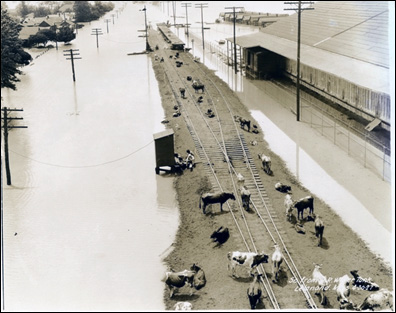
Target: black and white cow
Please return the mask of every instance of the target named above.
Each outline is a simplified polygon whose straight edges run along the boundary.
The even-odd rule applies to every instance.
[[[251,194],[249,190],[244,186],[242,186],[240,190],[241,196],[242,206],[246,209],[244,210],[249,211],[250,200]]]
[[[279,182],[275,184],[275,189],[278,191],[283,193],[287,193],[291,191],[291,186],[283,184]]]
[[[204,271],[199,267],[195,263],[189,270],[185,270],[180,272],[165,272],[165,283],[168,287],[170,291],[170,297],[172,297],[175,291],[179,288],[189,285],[191,289],[190,290],[190,297],[193,293],[193,287],[197,290],[203,288],[206,284],[206,280]]]
[[[260,254],[252,252],[243,252],[236,251],[232,252],[229,252],[227,255],[229,262],[228,266],[228,270],[232,269],[231,270],[231,273],[233,277],[237,277],[235,274],[235,270],[236,266],[240,266],[244,267],[248,270],[248,274],[251,275],[253,270],[259,265],[262,263],[268,263],[269,256],[263,252]]]
[[[298,220],[299,219],[303,220],[303,217],[304,209],[309,208],[309,214],[311,217],[314,212],[314,207],[313,203],[314,199],[312,196],[307,196],[303,198],[302,198],[297,201],[293,203],[293,207],[297,209]],[[301,215],[301,219],[300,217]]]
[[[319,238],[318,246],[321,246],[322,244],[323,235],[324,229],[324,224],[322,220],[319,215],[317,215],[314,222],[315,224],[315,234],[317,238]]]
[[[375,283],[368,279],[365,279],[359,276],[358,271],[358,270],[349,271],[353,277],[352,284],[358,288],[368,291],[377,291],[380,289],[379,285]]]
[[[253,282],[252,282],[247,290],[247,293],[251,309],[255,309],[260,300],[262,294],[262,290],[261,285],[259,280],[262,275],[256,271],[251,275],[254,277]]]

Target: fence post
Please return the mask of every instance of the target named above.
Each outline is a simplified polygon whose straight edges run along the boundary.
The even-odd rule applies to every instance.
[[[367,147],[366,142],[367,144],[367,133],[366,132],[365,137],[364,141],[365,139],[364,146],[364,166],[366,169],[366,161]]]
[[[334,120],[334,143],[336,146],[336,126],[337,128],[336,120]]]
[[[350,123],[348,123],[348,157],[350,154]]]
[[[324,124],[323,117],[323,112],[321,112],[322,118],[322,137],[323,135],[323,122]]]

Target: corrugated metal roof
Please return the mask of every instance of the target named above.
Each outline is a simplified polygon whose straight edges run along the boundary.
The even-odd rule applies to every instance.
[[[302,12],[301,27],[301,62],[308,65],[344,78],[359,85],[378,91],[389,93],[389,50],[388,36],[389,10],[387,1],[319,1],[313,5],[314,10],[307,10]],[[288,17],[284,18],[254,34],[237,38],[237,44],[246,47],[260,46],[296,61],[297,47],[297,13]],[[230,37],[228,41],[234,41]]]
[[[382,66],[389,67],[389,62],[388,39],[389,5],[388,1],[319,1],[313,5],[314,10],[307,10],[302,12],[301,17],[301,43],[319,48]],[[297,41],[297,14],[294,14],[264,29],[263,32],[291,40]],[[362,50],[370,50],[370,53],[362,53]]]
[[[360,60],[324,50],[311,46],[301,44],[300,51],[300,63],[314,68],[336,75],[356,84],[370,89],[389,94],[388,69],[384,67],[379,66]],[[297,42],[261,32],[257,32],[250,35],[236,37],[236,43],[244,48],[250,48],[260,46],[292,60],[297,60]],[[233,38],[227,38],[228,41],[233,42]]]

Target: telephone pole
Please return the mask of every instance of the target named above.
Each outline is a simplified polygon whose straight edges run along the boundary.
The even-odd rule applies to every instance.
[[[148,42],[147,24],[146,10],[146,6],[144,6],[144,8],[138,11],[144,11],[145,17],[145,29],[146,45],[146,51],[150,51],[151,49]]]
[[[115,14],[111,14],[113,24],[114,26],[114,20]]]
[[[109,28],[108,23],[112,20],[108,19],[105,19],[104,21],[107,25],[107,33],[109,33]]]
[[[236,45],[236,13],[235,9],[243,9],[243,7],[225,7],[225,9],[233,9],[233,29],[234,53],[234,64],[235,74],[237,74],[237,62]]]
[[[300,121],[300,58],[301,26],[301,11],[304,10],[311,10],[315,9],[310,7],[304,8],[300,7],[304,4],[313,4],[313,2],[308,2],[298,1],[296,2],[284,2],[284,4],[288,4],[297,5],[298,19],[298,29],[297,50],[297,75],[296,90],[297,88],[296,97],[296,102],[297,109],[296,107],[297,115],[297,121]],[[288,8],[290,9],[283,9],[286,10],[297,10],[293,8]]]
[[[74,61],[76,59],[83,59],[80,57],[75,57],[81,54],[78,52],[76,52],[80,50],[78,49],[68,49],[63,51],[67,53],[63,55],[71,58],[66,58],[67,60],[71,60],[72,70],[73,76],[73,80],[75,83],[75,78]]]
[[[204,34],[203,17],[203,8],[208,8],[208,3],[198,3],[200,4],[195,4],[195,8],[200,8],[201,10],[201,18],[202,34],[202,38],[203,50],[205,49],[204,44]]]
[[[181,6],[184,7],[185,7],[186,11],[186,29],[187,41],[188,44],[189,40],[189,32],[188,25],[189,27],[188,20],[188,12],[187,8],[190,7],[191,7],[191,3],[182,3]]]
[[[99,48],[98,36],[101,35],[103,35],[101,28],[96,28],[92,29],[92,31],[93,33],[90,35],[96,35],[97,48]]]
[[[11,185],[11,174],[9,162],[8,140],[8,130],[14,128],[27,128],[27,126],[14,126],[8,125],[8,121],[11,120],[21,120],[24,118],[20,117],[8,117],[8,113],[10,112],[17,111],[23,111],[23,109],[12,109],[5,107],[2,108],[3,118],[3,126],[2,124],[4,140],[5,159],[6,175],[7,181],[7,185]]]

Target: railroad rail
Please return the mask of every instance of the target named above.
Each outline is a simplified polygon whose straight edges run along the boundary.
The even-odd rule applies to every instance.
[[[316,304],[309,292],[287,246],[291,244],[285,238],[285,233],[279,225],[277,213],[272,207],[259,175],[259,170],[256,166],[240,128],[236,121],[229,102],[213,81],[194,61],[191,55],[182,53],[183,57],[180,60],[189,62],[188,71],[181,67],[176,68],[174,60],[169,58],[172,51],[166,50],[159,50],[160,55],[169,61],[163,63],[166,69],[165,73],[173,71],[179,77],[175,82],[166,74],[170,86],[195,144],[196,150],[200,158],[205,161],[205,170],[215,191],[233,191],[236,196],[237,209],[227,202],[228,209],[235,225],[235,232],[240,234],[240,248],[250,252],[271,251],[272,244],[276,243],[283,248],[283,252],[285,263],[298,286],[306,302],[306,307],[316,309]],[[192,73],[193,79],[198,79],[207,86],[211,86],[210,91],[206,88],[205,95],[207,106],[211,108],[215,114],[214,118],[209,118],[202,109],[202,105],[197,102],[199,94],[191,87],[191,82],[187,83],[186,77]],[[251,193],[251,201],[255,214],[248,214],[242,206],[239,186],[236,176],[239,172],[245,179],[244,184]],[[267,300],[274,309],[281,309],[280,304],[276,296],[269,278],[262,264],[260,268],[263,275],[261,282],[267,294]],[[179,87],[183,87],[189,96],[187,100],[180,101]]]

